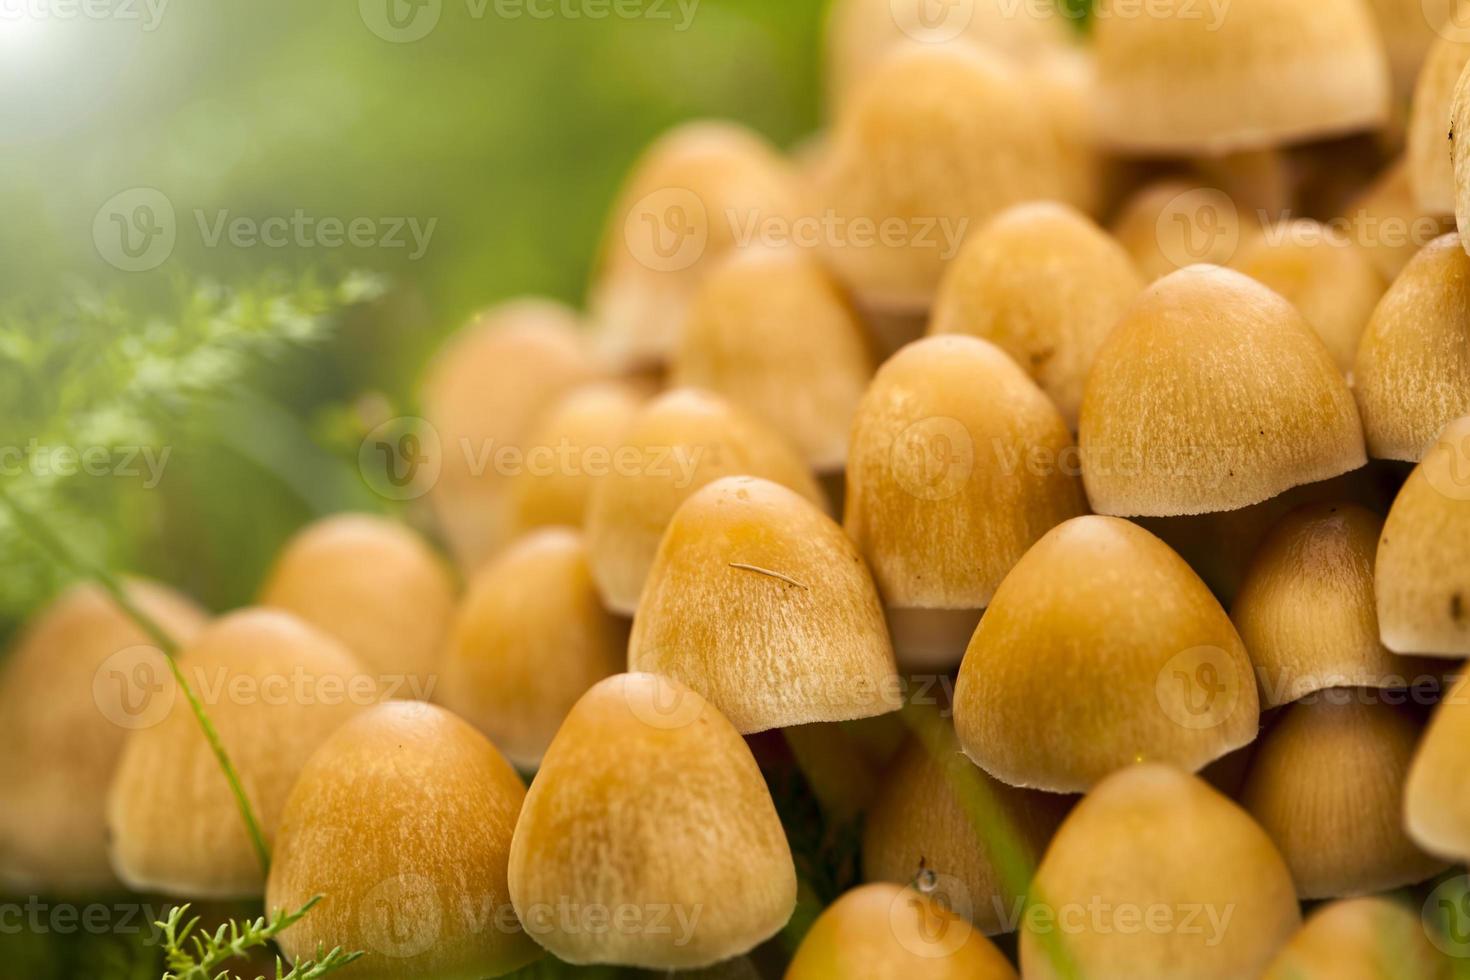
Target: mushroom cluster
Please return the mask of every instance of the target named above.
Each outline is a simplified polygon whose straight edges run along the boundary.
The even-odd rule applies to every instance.
[[[60,891],[121,885],[186,898],[262,898],[268,910],[320,903],[279,941],[292,962],[335,946],[363,953],[346,976],[381,979],[501,977],[542,959],[666,975],[804,980],[1237,980],[1347,977],[1443,980],[1470,950],[1470,677],[1459,670],[1470,654],[1470,12],[1436,0],[1098,0],[1083,17],[1075,4],[834,0],[826,33],[829,126],[791,157],[737,123],[699,120],[660,136],[636,164],[613,204],[585,313],[539,298],[493,306],[449,339],[424,371],[419,397],[432,474],[402,519],[339,514],[288,541],[250,608],[210,617],[167,586],[130,579],[125,607],[84,585],[34,617],[0,677],[0,883]],[[175,663],[135,618],[141,610],[179,644]]]

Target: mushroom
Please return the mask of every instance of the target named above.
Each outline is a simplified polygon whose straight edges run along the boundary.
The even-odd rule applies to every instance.
[[[1020,963],[1027,980],[1051,980],[1065,976],[1134,978],[1138,980],[1238,980],[1257,976],[1291,937],[1302,921],[1288,868],[1266,833],[1243,811],[1200,779],[1161,764],[1144,764],[1121,770],[1095,787],[1064,821],[1038,869],[1020,940]],[[1050,954],[1059,953],[1073,970],[1060,970]]]
[[[1458,862],[1470,861],[1470,755],[1464,748],[1470,740],[1470,673],[1462,672],[1436,710],[1418,746],[1410,766],[1404,792],[1405,826],[1412,840],[1429,853]]]
[[[1421,725],[1371,689],[1336,689],[1318,693],[1287,708],[1262,739],[1254,755],[1240,801],[1275,842],[1290,869],[1301,899],[1319,899],[1386,891],[1425,880],[1443,870],[1448,864],[1425,854],[1407,837],[1401,816],[1404,784]]]
[[[390,696],[426,699],[432,694],[432,676],[456,600],[456,585],[447,567],[419,535],[400,523],[368,514],[345,514],[321,519],[296,534],[280,552],[259,594],[259,604],[284,610],[338,639],[391,690]]]
[[[267,908],[293,910],[320,895],[311,913],[277,938],[284,954],[296,964],[334,946],[364,952],[350,972],[363,980],[399,980],[406,977],[473,978],[504,975],[538,958],[542,952],[525,936],[509,902],[507,866],[513,831],[526,791],[516,772],[484,737],[445,709],[422,703],[390,702],[372,707],[336,730],[307,760],[282,812],[266,898]]]
[[[1118,150],[1147,155],[1215,154],[1317,139],[1380,126],[1389,119],[1390,77],[1383,45],[1368,9],[1360,0],[1234,0],[1227,6],[1206,12],[1186,0],[1174,0],[1143,13],[1129,0],[1102,0],[1095,14],[1095,45],[1099,66],[1099,132]]]
[[[451,628],[441,664],[437,700],[482,731],[515,765],[534,770],[573,703],[595,683],[624,669],[627,624],[603,609],[591,577],[584,538],[569,528],[544,528],[517,540],[475,575]]]
[[[1457,83],[1470,58],[1470,38],[1461,31],[1443,31],[1434,41],[1424,61],[1414,88],[1408,124],[1406,151],[1409,181],[1417,207],[1429,215],[1454,215],[1456,210],[1456,183],[1453,159],[1445,144],[1450,130],[1454,94]]]
[[[928,330],[929,334],[967,334],[993,342],[1018,362],[1053,400],[1070,426],[1075,429],[1086,375],[1097,351],[1122,313],[1146,285],[1123,248],[1084,215],[1067,205],[1051,202],[1033,202],[1006,209],[968,239],[941,282]]]
[[[641,408],[631,421],[615,454],[610,474],[595,486],[588,507],[586,531],[593,576],[606,606],[617,614],[633,615],[664,530],[681,503],[706,484],[726,475],[752,475],[785,485],[819,506],[825,506],[821,490],[803,460],[783,437],[740,408],[711,393],[685,388],[668,391]]]
[[[742,476],[721,479],[698,490],[681,505],[669,523],[643,590],[628,646],[628,669],[671,677],[699,692],[726,716],[740,733],[875,716],[901,707],[899,683],[880,601],[862,557],[840,527],[805,498],[773,482]]]
[[[1374,595],[1374,563],[1383,520],[1366,508],[1348,503],[1309,504],[1291,512],[1270,531],[1256,554],[1232,608],[1232,618],[1255,666],[1262,708],[1273,708],[1334,686],[1405,690],[1440,674],[1432,662],[1394,655],[1381,643]]]
[[[1400,980],[1451,980],[1451,963],[1431,943],[1420,915],[1398,901],[1385,897],[1364,897],[1333,902],[1318,907],[1267,968],[1261,980],[1380,980],[1390,977]]]
[[[1462,247],[1470,253],[1470,138],[1466,135],[1470,128],[1470,73],[1470,62],[1457,81],[1452,99],[1449,135],[1451,143],[1454,186],[1455,190],[1455,216]]]
[[[377,682],[335,638],[280,610],[246,609],[215,620],[184,649],[178,664],[226,747],[268,847],[272,840],[287,796],[308,755],[338,727],[380,698]],[[131,888],[199,898],[230,898],[260,895],[266,880],[230,787],[196,718],[171,675],[165,675],[150,695],[158,699],[127,740],[106,803],[112,865],[119,879]]]
[[[1379,543],[1375,571],[1378,621],[1382,643],[1394,652],[1456,657],[1470,656],[1470,490],[1470,416],[1451,423],[1405,482],[1387,517]]]
[[[97,586],[77,585],[64,592],[25,626],[13,648],[0,662],[0,838],[0,885],[17,892],[68,893],[106,890],[117,885],[107,855],[104,801],[130,725],[147,714],[152,686],[163,681],[167,667],[152,639]],[[162,585],[131,579],[125,585],[127,597],[177,641],[188,642],[204,623],[204,614],[185,597]]]
[[[1191,266],[1155,282],[1131,306],[1100,350],[1084,391],[1080,428],[1081,471],[1094,510],[1116,516],[1172,516],[1234,510],[1271,498],[1292,487],[1334,477],[1366,463],[1360,422],[1351,392],[1326,347],[1290,303],[1247,276],[1214,266]]]
[[[1446,22],[1456,6],[1457,0],[1369,0],[1384,42],[1391,69],[1395,103],[1407,103],[1412,96],[1416,81],[1440,28]]]
[[[1152,182],[1137,190],[1122,205],[1111,226],[1112,234],[1131,257],[1144,279],[1151,282],[1196,263],[1226,264],[1233,258],[1244,229],[1250,227],[1254,218],[1248,211],[1243,220],[1240,208],[1228,193],[1218,188],[1179,178],[1170,178]]]
[[[1470,411],[1470,315],[1470,260],[1455,234],[1447,234],[1425,246],[1388,289],[1363,334],[1354,366],[1354,384],[1369,453],[1376,458],[1417,461],[1447,423]]]
[[[1048,50],[1023,64],[1022,69],[1028,85],[1039,99],[1046,117],[1050,122],[1057,149],[1062,188],[1055,198],[1089,215],[1101,214],[1120,177],[1119,161],[1104,154],[1099,144],[1094,106],[1097,73],[1095,58],[1082,46],[1071,44]]]
[[[1192,772],[1253,740],[1258,727],[1258,700],[1250,659],[1228,616],[1187,564],[1162,542],[1138,526],[1116,518],[1085,516],[1058,525],[1031,548],[1000,585],[965,654],[955,692],[955,725],[966,754],[991,775],[1011,785],[1066,793],[1086,790],[1117,769],[1145,759],[1165,761]]]
[[[1247,237],[1231,266],[1288,299],[1301,313],[1327,347],[1343,373],[1351,371],[1361,335],[1386,287],[1367,251],[1351,239],[1312,219],[1289,219]]]
[[[976,338],[946,335],[911,343],[881,367],[858,409],[852,434],[844,525],[870,565],[886,606],[901,612],[890,618],[899,665],[914,669],[953,666],[960,658],[966,637],[1006,573],[1034,541],[1057,523],[1086,511],[1076,476],[1071,436],[1060,413],[1021,368],[994,345]]]
[[[826,473],[840,471],[845,462],[852,415],[875,368],[863,326],[839,288],[810,251],[791,245],[777,248],[758,248],[735,253],[712,268],[693,300],[671,371],[672,384],[709,389],[748,411],[776,430],[786,433],[813,469]]]
[[[1203,181],[1203,186],[1217,188],[1227,195],[1242,211],[1256,220],[1246,223],[1252,230],[1259,224],[1281,219],[1290,213],[1296,193],[1297,176],[1294,172],[1294,162],[1285,150],[1278,148],[1259,148],[1218,155],[1193,156],[1190,161],[1191,170]]]
[[[566,963],[602,963],[658,969],[699,968],[742,954],[782,929],[795,907],[796,883],[793,860],[769,792],[748,747],[733,726],[696,692],[666,678],[633,672],[600,681],[578,701],[555,738],[528,793],[511,844],[508,884],[515,909],[530,936]]]
[[[704,120],[684,124],[665,133],[644,152],[623,185],[603,235],[598,266],[588,299],[595,346],[619,368],[634,369],[664,364],[676,349],[691,299],[710,268],[769,222],[792,222],[800,211],[796,177],[787,162],[758,134],[734,123]]]
[[[1359,243],[1367,252],[1385,283],[1392,283],[1423,246],[1444,234],[1455,230],[1455,222],[1442,216],[1427,214],[1417,206],[1410,189],[1407,160],[1400,156],[1370,186],[1364,189],[1345,212],[1351,218],[1377,230],[1377,234],[1365,238]]]
[[[825,909],[813,924],[795,952],[783,980],[831,980],[860,977],[869,980],[1016,980],[1017,974],[1007,958],[948,902],[949,896],[932,896],[916,889],[886,882],[853,887]]]
[[[565,392],[598,376],[600,371],[587,348],[580,322],[571,310],[547,301],[518,299],[486,311],[442,345],[426,375],[422,392],[425,432],[414,435],[418,442],[382,443],[393,471],[438,466],[437,477],[427,492],[440,527],[462,570],[470,573],[500,548],[513,533],[505,470],[514,460],[500,454],[520,454],[520,444],[539,415]]]

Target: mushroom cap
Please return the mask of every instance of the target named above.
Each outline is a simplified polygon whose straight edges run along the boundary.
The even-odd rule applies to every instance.
[[[1437,951],[1428,937],[1421,916],[1400,902],[1384,897],[1363,897],[1332,902],[1316,909],[1268,967],[1261,980],[1381,980],[1390,976],[1399,980],[1451,980],[1450,962]]]
[[[1172,516],[1238,509],[1271,498],[1292,487],[1323,480],[1360,467],[1366,462],[1361,426],[1351,392],[1326,347],[1290,303],[1247,276],[1214,266],[1191,266],[1154,283],[1133,304],[1101,348],[1086,386],[1081,413],[1080,442],[1083,477],[1094,510],[1118,516]]]
[[[1065,198],[1069,191],[1069,176],[1051,118],[1052,100],[1033,99],[1026,74],[1002,56],[967,43],[933,47],[916,43],[891,49],[855,93],[833,128],[831,147],[814,179],[814,206],[825,229],[822,256],[863,306],[898,312],[922,312],[931,301],[946,264],[967,231],[1013,203],[1040,198]]]
[[[875,368],[862,325],[843,293],[810,250],[790,246],[741,250],[713,267],[693,300],[671,372],[672,384],[703,388],[727,398],[788,436],[812,467],[821,471],[840,470],[845,463],[851,418]]]
[[[1439,35],[1438,30],[1454,11],[1457,0],[1370,0],[1369,4],[1377,21],[1389,60],[1396,102],[1405,102],[1410,99],[1422,67],[1434,42]]]
[[[1100,133],[1119,150],[1148,154],[1218,153],[1305,141],[1379,126],[1387,120],[1390,106],[1390,79],[1386,55],[1371,14],[1361,0],[1233,0],[1225,10],[1205,9],[1191,0],[1166,0],[1141,11],[1128,0],[1103,0],[1096,11],[1094,40],[1099,64]]]
[[[961,884],[968,902],[967,917],[987,936],[1014,930],[1017,923],[1006,918],[1026,897],[1003,873],[1003,861],[1010,860],[1034,869],[1073,800],[1068,797],[1012,787],[993,779],[963,755],[952,724],[937,725],[943,753],[932,752],[920,738],[910,738],[883,775],[878,795],[867,819],[862,843],[863,869],[868,880],[907,884],[926,871]],[[990,814],[1001,814],[1020,853],[1000,856],[995,850],[1006,845],[990,841]]]
[[[516,766],[535,768],[570,708],[595,682],[624,670],[628,626],[603,608],[593,584],[583,535],[569,528],[545,528],[517,540],[476,574],[454,619],[443,656],[436,699],[483,732]]]
[[[850,889],[824,910],[810,928],[788,966],[783,980],[829,980],[861,977],[870,980],[1016,980],[1017,973],[1003,954],[956,910],[940,899],[898,884],[874,883]]]
[[[1249,657],[1226,613],[1187,564],[1164,543],[1136,525],[1116,518],[1085,516],[1057,526],[1030,549],[1001,584],[966,653],[955,691],[955,724],[966,753],[987,772],[1006,783],[1057,792],[1083,791],[1136,760],[1163,760],[1192,772],[1254,739],[1258,724],[1257,691]]]
[[[703,486],[725,475],[748,475],[764,478],[791,488],[818,506],[827,506],[811,470],[781,434],[719,396],[696,389],[669,390],[642,407],[628,426],[610,473],[595,486],[588,508],[586,531],[593,575],[605,604],[615,612],[632,616],[664,531],[680,504]]]
[[[105,799],[131,723],[129,707],[147,707],[147,689],[138,686],[155,681],[154,669],[164,669],[151,639],[97,585],[72,586],[28,622],[11,650],[0,662],[0,787],[0,885],[20,892],[65,893],[110,889],[118,883],[108,860],[105,818]],[[128,597],[178,641],[188,642],[206,620],[201,610],[179,593],[153,582],[130,580],[125,585]]]
[[[430,682],[456,601],[456,583],[448,568],[422,537],[401,523],[369,514],[343,514],[320,519],[297,533],[280,552],[258,598],[260,605],[284,610],[340,640],[367,668],[398,689],[396,696],[424,699],[431,695]]]
[[[1344,213],[1368,227],[1380,229],[1380,233],[1366,238],[1360,243],[1376,266],[1383,281],[1391,284],[1423,246],[1444,234],[1455,231],[1455,222],[1444,217],[1425,213],[1414,200],[1409,183],[1409,170],[1406,158],[1400,157],[1354,200]]]
[[[1233,258],[1245,229],[1251,227],[1255,217],[1248,211],[1242,217],[1242,209],[1226,191],[1191,180],[1170,178],[1155,181],[1138,189],[1121,206],[1111,225],[1112,234],[1130,256],[1145,279],[1150,282],[1197,263],[1225,265]]]
[[[1387,517],[1379,543],[1375,571],[1378,620],[1382,642],[1394,652],[1459,657],[1470,655],[1470,536],[1470,416],[1450,424],[1404,484]]]
[[[1165,765],[1145,764],[1121,770],[1098,785],[1066,818],[1038,869],[1020,943],[1021,968],[1028,980],[1050,980],[1065,975],[1053,969],[1040,931],[1049,927],[1075,966],[1077,977],[1132,977],[1138,980],[1236,980],[1257,976],[1300,925],[1299,908],[1287,866],[1265,832],[1243,810],[1200,780]]]
[[[1448,234],[1425,246],[1388,289],[1363,333],[1354,368],[1354,384],[1369,453],[1376,458],[1418,461],[1446,424],[1470,411],[1470,260],[1456,234]]]
[[[796,878],[791,854],[771,797],[749,748],[734,727],[697,693],[670,679],[635,672],[600,681],[577,703],[558,732],[527,795],[510,850],[509,885],[515,908],[530,935],[562,960],[575,964],[604,963],[655,968],[701,968],[746,952],[784,927],[796,904]],[[661,910],[663,929],[645,928],[642,918],[626,927],[598,931],[563,922],[556,910],[568,904],[626,923],[629,908],[647,916]]]
[[[505,447],[518,447],[541,412],[564,393],[602,373],[589,352],[577,316],[568,308],[543,300],[515,300],[488,310],[454,335],[439,349],[424,378],[421,397],[432,466],[438,465],[438,477],[429,490],[429,499],[446,540],[463,571],[472,571],[511,537],[511,501],[506,489],[508,482],[495,465],[495,454]]]
[[[298,909],[315,895],[322,898],[309,915],[280,936],[279,945],[294,963],[336,946],[366,952],[351,971],[365,980],[424,978],[467,980],[505,974],[538,958],[542,951],[524,935],[510,905],[507,882],[508,853],[526,789],[515,771],[484,737],[448,711],[422,702],[390,702],[374,706],[338,729],[307,760],[282,813],[266,898],[267,908]]]
[[[273,839],[285,800],[308,755],[342,724],[379,698],[378,684],[338,640],[284,611],[246,608],[213,621],[184,650],[177,662],[227,749],[268,847]],[[129,888],[199,898],[230,898],[260,895],[266,882],[231,789],[185,697],[170,674],[164,674],[152,694],[159,699],[126,742],[106,804],[113,870]]]
[[[745,244],[742,237],[768,220],[791,221],[799,211],[798,177],[773,146],[753,131],[732,122],[701,120],[674,127],[653,142],[636,163],[624,183],[604,231],[599,266],[588,296],[595,346],[617,366],[630,367],[664,363],[675,350],[691,298],[708,270],[726,253]]]
[[[1446,144],[1450,131],[1454,93],[1463,70],[1470,61],[1470,39],[1457,32],[1442,32],[1433,43],[1424,61],[1414,89],[1408,125],[1406,150],[1409,181],[1415,202],[1423,212],[1432,215],[1454,215],[1456,210],[1456,184],[1453,158]]]
[[[1022,369],[993,344],[971,337],[947,335],[923,339],[904,348],[881,367],[858,409],[848,464],[844,525],[868,561],[887,605],[900,608],[973,609],[986,606],[1003,576],[1035,540],[1056,524],[1086,511],[1076,472],[1071,435],[1061,414]]]
[[[1423,852],[1407,837],[1402,820],[1403,786],[1420,732],[1419,723],[1367,690],[1340,689],[1321,693],[1289,706],[1263,737],[1254,755],[1240,799],[1242,804],[1274,840],[1290,868],[1300,898],[1317,899],[1386,891],[1431,878],[1447,865]]]
[[[1276,707],[1330,687],[1403,689],[1438,671],[1432,663],[1391,653],[1380,640],[1374,588],[1374,563],[1383,520],[1365,507],[1341,502],[1310,504],[1294,510],[1272,528],[1258,550],[1232,608],[1232,618],[1255,666],[1262,709]]]
[[[1247,237],[1232,263],[1233,268],[1266,286],[1291,302],[1301,313],[1327,347],[1342,373],[1352,369],[1362,332],[1387,287],[1368,252],[1354,240],[1311,219],[1291,219]]]
[[[593,488],[609,467],[610,461],[635,413],[645,400],[642,393],[629,383],[603,382],[575,388],[547,409],[525,439],[527,466],[512,476],[510,482],[514,526],[521,532],[544,526],[581,527],[584,521]]]
[[[1056,404],[1069,425],[1075,428],[1087,372],[1108,333],[1145,284],[1123,247],[1087,217],[1068,205],[1052,202],[1032,202],[1008,208],[970,237],[942,279],[929,327],[929,334],[968,334],[995,343],[1023,367]]]
[[[1470,860],[1470,754],[1464,751],[1470,739],[1470,671],[1461,674],[1437,708],[1418,746],[1409,769],[1404,791],[1405,823],[1409,836],[1428,853],[1461,862]]]
[[[800,495],[769,481],[744,476],[723,478],[700,489],[680,506],[669,523],[643,591],[628,646],[628,669],[674,678],[705,696],[741,733],[879,715],[901,707],[899,682],[880,601],[861,554],[836,523]]]
[[[1470,126],[1470,81],[1463,71],[1454,89],[1451,107],[1450,128],[1451,151],[1455,194],[1455,216],[1462,247],[1470,253],[1470,139],[1465,135]],[[1470,72],[1470,63],[1466,63],[1467,72]]]

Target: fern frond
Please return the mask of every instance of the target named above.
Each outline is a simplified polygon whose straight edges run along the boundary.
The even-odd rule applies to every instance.
[[[187,904],[171,909],[166,919],[157,922],[165,963],[164,980],[242,980],[238,975],[225,968],[227,964],[269,944],[278,936],[305,917],[321,898],[317,895],[296,911],[276,910],[271,916],[239,921],[231,919],[212,933],[199,932],[199,917],[186,918],[189,908]],[[281,960],[276,958],[276,980],[317,980],[345,967],[364,954],[360,952],[346,952],[339,947],[326,952],[319,948],[316,958],[298,963],[287,973]]]

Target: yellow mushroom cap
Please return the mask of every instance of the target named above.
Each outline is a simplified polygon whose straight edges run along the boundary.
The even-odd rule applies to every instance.
[[[676,348],[691,297],[712,265],[768,222],[791,222],[800,210],[797,174],[761,136],[735,123],[699,120],[670,130],[653,143],[638,160],[624,184],[604,232],[599,268],[589,293],[589,305],[596,347],[618,366],[633,367],[664,363]]]
[[[1361,0],[1237,0],[1213,8],[1187,0],[1170,0],[1141,7],[1129,0],[1102,0],[1095,14],[1095,44],[1099,63],[1100,133],[1120,150],[1154,154],[1218,153],[1315,139],[1379,126],[1389,117],[1390,83],[1387,59],[1372,16]]]
[[[366,667],[395,688],[394,697],[425,699],[431,694],[430,682],[456,600],[456,585],[448,568],[417,533],[397,522],[366,514],[346,514],[321,519],[296,534],[281,551],[260,593],[259,604],[285,610],[343,642]]]
[[[1354,369],[1354,384],[1370,455],[1379,458],[1417,461],[1447,423],[1470,411],[1470,256],[1462,249],[1458,236],[1450,233],[1425,246],[1388,289],[1363,334]]]
[[[1419,850],[1404,832],[1402,817],[1403,786],[1421,726],[1406,713],[1387,703],[1375,691],[1335,688],[1291,705],[1264,735],[1253,756],[1240,801],[1277,844],[1290,869],[1300,898],[1317,899],[1386,891],[1430,878],[1447,866]]]
[[[148,709],[148,685],[162,681],[163,662],[151,639],[99,587],[81,584],[66,591],[28,622],[0,669],[0,844],[0,886],[51,893],[106,889],[117,883],[108,859],[105,818],[105,799],[134,714]],[[127,596],[179,642],[188,642],[203,624],[205,615],[185,597],[162,585],[140,580],[126,582]]]
[[[1034,869],[1073,798],[1011,787],[992,778],[963,755],[952,724],[937,725],[942,752],[933,752],[921,739],[911,738],[884,773],[878,796],[866,820],[862,848],[864,874],[871,880],[906,884],[926,872],[962,885],[968,907],[967,916],[987,936],[1014,930],[1025,896],[1003,872],[1007,859]],[[1004,816],[1006,837],[1019,846],[1016,854],[1008,855],[997,850],[1009,844],[991,839],[997,832],[985,818],[994,812]]]
[[[845,462],[851,417],[875,368],[863,327],[843,293],[809,250],[788,246],[747,250],[732,255],[710,271],[694,299],[671,371],[672,384],[708,389],[741,406],[790,438],[815,470],[839,471]]]
[[[609,471],[614,451],[622,444],[622,437],[645,397],[630,384],[607,382],[576,388],[546,410],[524,441],[527,465],[509,481],[514,525],[519,532],[542,526],[582,526],[594,485]]]
[[[1361,425],[1351,392],[1326,347],[1290,303],[1247,276],[1214,266],[1191,266],[1154,283],[1130,307],[1099,352],[1084,392],[1080,429],[1081,470],[1094,510],[1120,516],[1172,516],[1238,509],[1271,498],[1294,486],[1328,479],[1365,464]]]
[[[1361,241],[1385,283],[1392,283],[1424,245],[1455,229],[1455,221],[1443,217],[1425,213],[1416,203],[1410,190],[1407,160],[1401,157],[1392,164],[1348,206],[1347,216],[1375,232]]]
[[[1321,906],[1310,914],[1303,926],[1267,968],[1261,980],[1402,980],[1451,980],[1451,964],[1429,941],[1421,915],[1397,901],[1383,897],[1367,897],[1337,901]]]
[[[866,980],[1016,980],[1016,971],[998,949],[944,900],[897,884],[877,883],[851,889],[826,908],[813,924],[789,964],[783,980],[843,980],[862,977]]]
[[[1094,107],[1097,79],[1096,61],[1089,50],[1076,44],[1049,50],[1021,66],[1027,82],[1044,108],[1057,147],[1062,189],[1054,197],[1088,214],[1101,213],[1109,187],[1118,177],[1119,161],[1106,155],[1099,142]]]
[[[1115,518],[1085,516],[1057,526],[1030,549],[1002,583],[966,651],[955,691],[955,724],[966,753],[992,775],[1009,784],[1060,792],[1084,791],[1114,771],[1140,759],[1164,760],[1192,772],[1254,739],[1258,726],[1258,700],[1250,659],[1226,613],[1187,564],[1164,543],[1134,524]]]
[[[806,499],[778,484],[751,477],[729,477],[703,487],[679,507],[669,524],[644,588],[628,645],[628,669],[670,676],[704,695],[741,733],[884,714],[901,706],[899,683],[879,598],[861,555],[839,526]]]
[[[562,960],[575,964],[604,963],[655,968],[703,967],[746,952],[778,931],[790,918],[796,899],[795,870],[786,838],[765,783],[747,745],[731,724],[697,693],[670,679],[635,673],[607,678],[588,691],[572,710],[549,749],[526,798],[511,847],[508,882],[515,909],[530,935]],[[595,931],[580,919],[595,913],[614,927]],[[578,911],[570,922],[558,911],[567,904]]]
[[[427,490],[441,529],[462,570],[473,571],[511,537],[511,500],[496,456],[503,450],[517,450],[538,416],[562,394],[602,373],[589,353],[576,314],[558,304],[537,300],[518,300],[491,309],[446,341],[431,364],[423,384],[422,395],[429,473],[438,477]]]
[[[1022,369],[993,344],[975,338],[949,335],[927,338],[906,347],[881,367],[857,411],[848,466],[844,525],[869,562],[886,604],[899,608],[974,609],[986,606],[1004,575],[1032,543],[1053,526],[1086,510],[1076,476],[1071,436],[1060,413]]]
[[[1049,115],[1055,106],[1029,97],[1027,76],[1007,60],[983,48],[962,44],[936,47],[913,43],[890,50],[857,91],[833,129],[831,146],[815,179],[815,209],[823,226],[822,255],[863,306],[893,312],[922,312],[931,301],[945,266],[966,233],[1006,207],[1024,200],[1067,197],[1070,181]]]
[[[1289,513],[1269,532],[1252,562],[1232,608],[1232,618],[1255,666],[1263,708],[1272,708],[1332,687],[1404,689],[1437,672],[1429,662],[1395,655],[1381,644],[1374,592],[1374,566],[1383,520],[1362,506],[1339,502],[1307,505]]]
[[[1255,216],[1241,208],[1226,191],[1189,180],[1165,179],[1145,185],[1125,201],[1111,224],[1112,234],[1130,256],[1145,279],[1151,282],[1186,267],[1200,263],[1225,265],[1234,257],[1245,230],[1257,223]]]
[[[1386,519],[1378,548],[1375,572],[1378,620],[1382,642],[1394,652],[1459,657],[1470,655],[1470,502],[1470,416],[1450,424],[1404,484]]]
[[[1457,0],[1369,0],[1384,42],[1392,73],[1396,101],[1407,101],[1412,95],[1415,84],[1439,29],[1453,12]]]
[[[183,651],[178,664],[226,747],[269,847],[285,801],[307,757],[338,727],[380,698],[378,684],[338,640],[286,612],[249,608],[215,620]],[[236,800],[183,692],[168,675],[159,683],[157,712],[129,736],[106,803],[112,862],[119,878],[133,889],[207,898],[259,896],[265,882]]]
[[[572,705],[596,682],[624,669],[627,631],[625,623],[603,609],[592,580],[583,535],[567,528],[545,528],[517,540],[476,574],[451,628],[441,666],[436,699],[484,732],[515,765],[534,769]]]
[[[597,483],[589,503],[586,530],[593,575],[606,606],[624,615],[633,614],[665,528],[682,502],[706,484],[726,475],[752,475],[785,485],[819,506],[825,506],[822,492],[809,468],[781,434],[771,429],[744,410],[711,393],[688,388],[668,391],[643,407],[631,421],[608,476]]]
[[[1386,288],[1367,250],[1351,239],[1311,219],[1291,219],[1248,236],[1231,265],[1284,297],[1298,309],[1327,347],[1344,374],[1351,370],[1362,332]]]
[[[1405,823],[1409,836],[1429,853],[1460,862],[1470,860],[1470,755],[1464,748],[1470,741],[1470,673],[1462,673],[1435,711],[1411,763],[1404,791]]]
[[[970,237],[942,280],[929,328],[930,334],[967,334],[996,343],[1031,375],[1056,404],[1070,425],[1075,427],[1086,376],[1096,353],[1121,315],[1145,284],[1126,252],[1088,218],[1068,205],[1051,202],[1032,202],[1007,209]]]
[[[1300,911],[1286,864],[1266,834],[1245,812],[1201,780],[1164,765],[1148,764],[1123,769],[1097,786],[1066,818],[1038,869],[1020,941],[1021,967],[1028,980],[1052,980],[1063,976],[1135,978],[1141,980],[1239,980],[1257,976],[1300,925]],[[1044,938],[1048,929],[1075,967],[1075,975],[1054,969]]]
[[[322,898],[307,917],[279,937],[287,958],[298,963],[336,946],[366,953],[350,970],[364,980],[419,978],[460,980],[503,975],[538,958],[542,952],[524,935],[508,898],[507,867],[511,838],[526,791],[517,773],[484,737],[446,710],[424,703],[390,702],[373,707],[338,729],[308,759],[282,813],[266,898],[267,908],[295,910],[317,895]]]
[[[1410,185],[1419,209],[1430,215],[1454,215],[1456,210],[1456,184],[1453,158],[1448,145],[1455,88],[1470,57],[1470,42],[1461,32],[1443,32],[1433,43],[1424,61],[1414,89],[1408,125],[1406,150]]]

